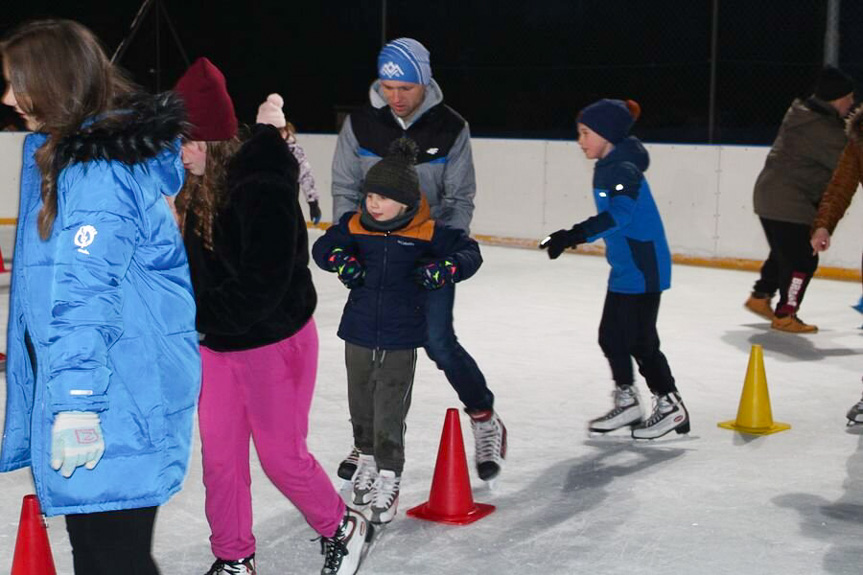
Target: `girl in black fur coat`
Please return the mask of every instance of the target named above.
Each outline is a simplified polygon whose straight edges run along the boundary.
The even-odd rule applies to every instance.
[[[211,546],[216,559],[209,573],[254,573],[255,540],[253,535],[249,463],[249,441],[252,436],[263,468],[274,485],[301,511],[313,529],[320,533],[325,562],[323,573],[354,573],[359,565],[368,527],[365,517],[347,508],[324,471],[306,447],[308,416],[315,383],[318,354],[317,330],[312,316],[317,300],[309,269],[308,236],[297,193],[297,163],[275,127],[257,124],[243,142],[237,136],[237,123],[222,73],[206,59],[200,59],[183,75],[175,89],[184,99],[192,126],[189,140],[183,145],[183,158],[189,177],[176,203],[190,260],[197,305],[197,329],[202,335],[203,384],[199,407],[207,517],[211,528]]]

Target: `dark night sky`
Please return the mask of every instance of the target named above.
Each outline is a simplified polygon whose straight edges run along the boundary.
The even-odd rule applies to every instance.
[[[538,138],[572,138],[575,112],[599,97],[636,98],[644,112],[634,132],[650,141],[704,142],[707,138],[712,10],[712,0],[539,0],[532,2],[441,0],[426,3],[404,0],[387,0],[387,38],[412,35],[431,50],[433,71],[449,103],[470,121],[474,135]],[[375,73],[375,61],[381,38],[381,13],[379,0],[308,2],[252,0],[246,2],[162,0],[191,59],[206,55],[224,71],[241,120],[253,121],[257,104],[270,92],[278,91],[285,97],[287,115],[304,132],[335,132],[337,111],[361,104]],[[719,13],[716,141],[735,143],[769,143],[791,98],[808,92],[822,59],[826,0],[733,0],[722,0]],[[75,18],[95,31],[111,53],[126,35],[141,2],[80,0],[73,2],[31,0],[2,8],[0,34],[24,20],[49,16]],[[863,3],[844,1],[841,23],[842,45],[839,64],[860,79],[863,72]],[[155,10],[151,12],[122,61],[139,83],[155,90]],[[161,28],[161,89],[171,87],[185,67],[164,23]]]

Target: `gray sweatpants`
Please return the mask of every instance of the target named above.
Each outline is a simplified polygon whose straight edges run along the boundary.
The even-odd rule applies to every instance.
[[[349,405],[355,445],[362,454],[374,455],[378,469],[388,469],[401,476],[404,464],[404,446],[405,422],[410,405],[417,354],[416,349],[404,350],[374,350],[346,342],[345,353],[347,372]]]

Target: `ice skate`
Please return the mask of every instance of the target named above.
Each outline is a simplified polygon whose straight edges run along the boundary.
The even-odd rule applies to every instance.
[[[372,499],[373,487],[378,476],[378,472],[375,461],[374,456],[359,454],[358,468],[352,480],[353,485],[352,500],[355,505],[362,506],[369,504]]]
[[[233,561],[218,559],[214,562],[210,569],[205,575],[256,575],[255,560],[254,553],[251,556]]]
[[[589,422],[588,432],[592,433],[603,434],[628,426],[633,426],[642,422],[644,414],[637,391],[634,385],[617,386],[612,393],[614,407],[606,414]]]
[[[351,481],[356,471],[360,454],[359,450],[354,445],[349,454],[339,465],[337,472],[338,477],[347,481]]]
[[[492,410],[482,410],[480,411],[467,412],[471,419],[471,424],[475,441],[475,457],[478,474],[483,481],[490,481],[497,477],[501,471],[503,462],[506,456],[507,444],[507,430],[499,416]]]
[[[348,508],[342,521],[332,537],[321,537],[321,552],[325,557],[324,565],[321,571],[321,575],[352,575],[357,572],[364,557],[364,552],[372,536],[372,531],[367,519],[358,511]]]
[[[390,522],[396,515],[399,497],[400,483],[401,477],[391,470],[381,470],[378,475],[373,487],[370,510],[371,514],[370,522],[374,524],[385,524]]]
[[[684,434],[689,433],[690,429],[689,415],[678,392],[673,392],[659,396],[655,396],[653,414],[641,424],[633,428],[631,436],[635,439],[655,439],[674,431],[678,434]]]
[[[863,424],[863,397],[858,402],[853,405],[847,412],[846,417],[848,420],[848,426],[852,426],[856,425]]]

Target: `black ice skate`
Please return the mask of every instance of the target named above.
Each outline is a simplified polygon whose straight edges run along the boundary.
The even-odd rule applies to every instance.
[[[644,414],[637,391],[634,385],[617,386],[612,393],[614,404],[613,408],[604,415],[589,422],[588,430],[592,433],[608,433],[627,426],[634,426],[640,424],[644,418]]]
[[[492,410],[482,410],[480,411],[467,412],[471,419],[471,425],[475,440],[475,457],[478,474],[483,481],[491,481],[498,476],[502,468],[503,461],[506,457],[507,443],[507,430],[499,416]]]
[[[689,433],[690,429],[689,415],[678,392],[673,392],[659,396],[655,396],[654,401],[655,405],[652,415],[641,424],[632,429],[632,435],[633,439],[655,439],[663,436],[672,431],[681,434]]]
[[[353,446],[349,454],[340,464],[337,471],[337,476],[346,481],[351,481],[357,469],[359,456],[360,454],[357,448]]]

